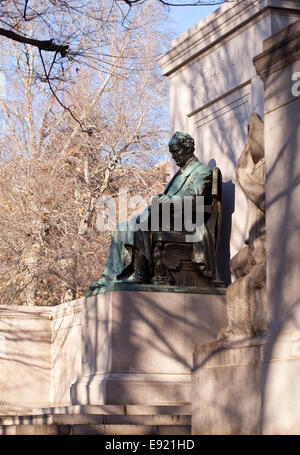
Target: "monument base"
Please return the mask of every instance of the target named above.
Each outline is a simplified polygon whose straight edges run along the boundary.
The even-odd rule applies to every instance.
[[[97,373],[89,376],[80,378],[72,387],[71,392],[71,396],[72,402],[95,405],[104,404],[116,404],[133,405],[137,404],[152,405],[172,404],[183,405],[191,403],[191,374],[131,374],[113,373],[105,374]]]
[[[192,430],[193,434],[219,435],[236,434],[300,434],[300,396],[298,382],[298,378],[300,370],[300,336],[299,332],[278,336],[276,335],[217,342],[198,347],[194,355],[194,367],[192,373],[192,407],[193,423]]]
[[[167,290],[152,292],[143,288],[143,290],[128,291],[112,290],[86,299],[83,309],[81,327],[82,374],[71,388],[71,404],[183,404],[191,402],[191,378],[192,356],[195,345],[207,343],[216,340],[219,330],[227,324],[225,289],[210,290],[210,294],[196,293],[194,289],[188,292],[190,288],[186,288],[186,292],[171,292]]]

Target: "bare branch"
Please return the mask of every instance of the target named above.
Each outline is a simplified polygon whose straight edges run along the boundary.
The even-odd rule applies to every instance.
[[[0,28],[0,35],[21,43],[30,45],[36,47],[41,51],[53,52],[60,53],[61,57],[65,57],[68,51],[69,45],[59,45],[54,43],[52,39],[50,40],[40,40],[29,38],[6,29]]]
[[[82,131],[90,135],[92,132],[90,129],[86,130],[83,126],[82,122],[78,119],[75,116],[69,107],[65,106],[58,97],[55,91],[54,91],[49,78],[52,68],[56,58],[57,52],[55,54],[52,61],[49,71],[47,72],[45,64],[43,58],[41,50],[39,48],[39,52],[42,63],[44,69],[45,77],[51,92],[54,97],[57,101],[63,108],[63,109],[67,110],[73,119],[79,124]]]
[[[170,2],[165,0],[157,0],[157,2],[165,6],[174,6],[178,7],[189,6],[215,6],[223,4],[227,0],[212,0],[208,1],[198,0],[193,0],[189,2],[185,3],[182,3],[181,0],[174,0],[174,2]],[[130,7],[136,5],[140,5],[146,2],[146,0],[117,0],[115,1],[124,3]],[[237,1],[239,0],[234,0]]]
[[[25,0],[24,9],[23,16],[25,21],[27,21],[27,11],[28,1],[30,0]]]

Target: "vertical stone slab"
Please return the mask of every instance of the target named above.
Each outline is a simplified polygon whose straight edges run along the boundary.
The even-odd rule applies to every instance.
[[[267,289],[269,328],[269,333],[277,333],[293,330],[300,330],[300,286],[299,282],[300,270],[300,184],[300,89],[297,97],[293,89],[295,82],[292,75],[300,73],[300,21],[298,21],[264,42],[264,52],[255,59],[257,71],[264,81],[265,89],[265,152],[266,174],[266,227],[267,237],[266,246],[267,268]]]
[[[81,374],[81,318],[83,298],[54,307],[47,306],[43,307],[0,306],[0,407],[4,409],[16,410],[24,408],[33,409],[31,408],[65,405],[70,405],[70,389],[72,384]]]
[[[198,346],[194,355],[194,368],[192,374],[192,393],[196,398],[193,403],[193,434],[300,434],[299,414],[300,404],[300,393],[297,379],[300,371],[300,309],[299,290],[300,262],[299,250],[300,238],[300,95],[293,90],[294,74],[300,72],[300,20],[264,41],[263,52],[254,59],[257,72],[264,82],[265,143],[266,187],[266,250],[267,272],[267,307],[268,329],[264,336],[245,339],[237,338],[204,346]]]
[[[81,342],[82,364],[82,375],[86,376],[96,372],[106,373],[111,370],[112,356],[112,295],[109,293],[105,293],[98,296],[92,297],[85,299],[82,317]]]
[[[194,354],[194,367],[192,375],[192,393],[194,398],[192,402],[192,434],[218,435],[247,434],[259,434],[261,430],[261,396],[260,392],[262,383],[261,376],[261,347],[259,341],[251,343],[241,343],[237,346],[233,343],[216,342],[205,346],[198,347]]]
[[[0,306],[0,340],[1,344],[0,351],[0,405],[6,405],[12,408],[24,406],[48,406],[51,402],[51,341],[52,337],[51,320],[51,309],[36,307],[4,306]]]
[[[52,313],[51,317],[52,323],[51,365],[51,403],[54,405],[70,405],[70,387],[81,374],[81,336],[82,312],[84,303],[84,299],[79,299],[74,301],[62,304],[52,308]]]
[[[181,404],[190,402],[192,355],[195,343],[203,343],[215,340],[218,332],[227,322],[224,289],[220,289],[219,292],[202,293],[162,292],[139,290],[133,291],[120,291],[116,290],[85,299],[82,320],[82,375],[71,387],[72,404]],[[141,287],[146,289],[147,285]]]
[[[287,334],[274,337],[269,336],[255,337],[243,340],[231,340],[212,343],[205,346],[199,346],[194,353],[194,366],[192,374],[192,434],[233,435],[242,435],[269,434],[273,435],[294,434],[300,434],[300,397],[298,383],[298,379],[300,371],[300,361],[299,338]]]

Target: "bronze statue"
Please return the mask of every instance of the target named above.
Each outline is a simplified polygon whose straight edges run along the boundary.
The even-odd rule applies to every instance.
[[[179,232],[173,230],[174,220],[171,220],[171,231],[165,232],[159,229],[151,230],[151,214],[153,218],[153,205],[149,206],[144,212],[128,222],[119,224],[116,228],[112,238],[109,254],[103,274],[99,281],[89,286],[88,296],[97,294],[102,287],[119,282],[135,284],[174,285],[211,286],[218,282],[215,261],[215,256],[220,218],[220,198],[216,209],[218,213],[211,214],[213,204],[212,187],[217,187],[213,182],[213,171],[201,163],[194,154],[194,139],[189,135],[184,133],[176,132],[172,137],[169,143],[169,150],[179,169],[166,187],[163,193],[157,196],[156,203],[161,206],[168,204],[176,198],[182,200],[187,196],[191,196],[194,201],[197,196],[204,196],[205,206],[210,207],[210,213],[205,215],[205,222],[195,228],[193,232],[196,240],[186,241],[186,233],[184,229]],[[221,176],[220,171],[217,175],[218,196],[220,196],[220,180]],[[138,230],[131,230],[132,222],[140,227]],[[209,227],[209,219],[213,220],[213,225]]]

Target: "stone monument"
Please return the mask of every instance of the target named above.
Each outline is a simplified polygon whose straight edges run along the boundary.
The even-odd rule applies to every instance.
[[[32,420],[46,423],[58,418],[52,413],[61,414],[70,421],[85,421],[91,418],[86,415],[78,417],[70,414],[97,412],[104,421],[126,420],[141,422],[179,422],[178,418],[190,423],[192,357],[195,344],[204,344],[216,340],[220,329],[227,325],[225,288],[219,286],[214,258],[219,238],[221,206],[221,174],[218,169],[210,170],[194,156],[194,141],[188,134],[176,133],[170,144],[170,149],[180,168],[159,198],[161,202],[169,202],[175,195],[179,201],[190,196],[193,217],[197,197],[204,197],[204,217],[201,223],[183,231],[173,229],[176,222],[176,210],[170,212],[171,230],[164,230],[159,222],[156,231],[127,232],[114,236],[106,270],[105,284],[101,281],[91,289],[93,295],[54,307],[25,309],[0,307],[0,366],[3,372],[0,379],[0,419],[15,422]],[[138,431],[155,434],[169,429],[155,427],[144,424]],[[148,212],[153,220],[152,206]],[[117,237],[127,241],[115,242]],[[191,431],[188,424],[183,431]],[[118,279],[119,269],[123,275]],[[130,410],[131,416],[124,416]]]
[[[109,253],[102,278],[90,286],[87,296],[96,295],[102,288],[119,283],[127,284],[130,291],[130,284],[176,285],[206,287],[219,286],[223,284],[218,278],[218,274],[215,258],[218,240],[220,233],[221,201],[221,172],[217,169],[212,171],[200,162],[194,154],[194,140],[190,135],[176,132],[172,137],[169,143],[169,150],[179,168],[177,172],[166,187],[163,193],[154,198],[151,205],[141,214],[126,222],[117,226],[113,235]],[[201,221],[197,223],[200,214],[195,212],[203,210]],[[204,203],[201,207],[197,204],[201,196]],[[196,218],[196,223],[192,224],[192,218]]]
[[[183,130],[189,133],[195,140],[197,156],[202,163],[213,163],[222,170],[223,189],[222,206],[222,236],[217,261],[221,277],[228,286],[234,277],[230,275],[229,264],[230,259],[243,248],[248,237],[249,215],[247,196],[239,184],[235,171],[238,160],[247,140],[247,128],[251,113],[258,113],[263,120],[264,112],[264,85],[255,68],[253,58],[263,51],[263,41],[280,31],[300,18],[300,5],[298,0],[281,1],[277,0],[249,0],[245,1],[229,1],[216,10],[172,41],[169,50],[157,60],[163,72],[168,79],[170,86],[170,122],[172,131]]]
[[[155,208],[153,204],[142,214],[122,225],[118,225],[113,235],[109,254],[102,278],[90,287],[84,307],[81,337],[82,367],[81,375],[71,388],[72,404],[161,404],[180,405],[191,402],[191,379],[192,353],[194,344],[216,339],[219,329],[227,322],[224,285],[218,278],[215,257],[220,232],[221,200],[221,172],[217,169],[211,170],[200,162],[194,154],[194,140],[190,135],[176,131],[169,143],[169,149],[179,169],[165,189],[163,194],[158,195],[157,202],[162,205],[162,218],[158,209],[158,219],[153,221]],[[197,198],[201,198],[203,213],[200,224],[195,223],[188,230],[185,221],[190,222],[197,209]],[[174,203],[174,209],[169,211],[168,229],[164,229],[163,205]],[[190,200],[188,218],[185,211],[176,212],[176,204]],[[136,230],[130,229],[133,224],[140,227]]]
[[[215,168],[210,160],[215,159],[223,174],[223,224],[231,235],[229,252],[221,239],[219,250],[228,263],[230,258],[235,281],[229,289],[227,319],[225,288],[168,284],[169,238],[166,243],[160,231],[152,246],[153,268],[148,283],[116,283],[98,288],[96,295],[50,308],[0,307],[0,387],[1,415],[7,418],[25,404],[26,410],[16,418],[22,423],[28,414],[48,422],[44,415],[56,406],[69,406],[57,410],[59,415],[90,408],[83,404],[94,404],[105,413],[104,420],[117,417],[118,408],[122,408],[122,417],[132,422],[130,412],[145,413],[146,404],[152,413],[164,407],[182,412],[188,403],[192,403],[192,425],[194,434],[300,434],[300,410],[299,377],[300,363],[300,306],[299,302],[300,186],[299,130],[300,120],[300,9],[298,0],[249,0],[245,2],[229,2],[174,41],[169,51],[158,60],[163,70],[170,79],[171,130],[186,130],[195,138],[197,158]],[[218,206],[220,192],[212,190],[212,205]],[[264,123],[256,116],[251,116],[251,112],[259,113]],[[145,432],[158,431],[148,426]],[[237,297],[240,291],[243,298],[241,303]],[[172,258],[171,274],[175,277]],[[217,338],[222,328],[224,337]]]

